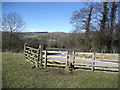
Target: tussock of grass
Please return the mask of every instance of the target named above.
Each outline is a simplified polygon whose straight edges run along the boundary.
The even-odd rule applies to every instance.
[[[116,73],[95,72],[89,71],[81,69],[80,70],[76,70],[72,72],[69,72],[65,70],[62,68],[49,67],[46,69],[41,69],[37,68],[31,69],[32,65],[24,60],[24,55],[21,53],[3,53],[3,60],[2,58],[3,64],[3,78],[2,76],[3,84],[3,88],[117,88],[118,86],[118,73],[114,72]]]

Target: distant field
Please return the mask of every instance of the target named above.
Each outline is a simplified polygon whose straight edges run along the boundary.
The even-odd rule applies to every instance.
[[[25,38],[41,38],[39,37],[44,38],[45,38],[49,36],[49,34],[47,33],[27,33],[29,34],[25,34],[24,37]]]
[[[34,38],[39,37],[35,35],[31,36],[33,35],[29,36],[30,35],[26,36],[28,35],[24,36],[24,38]]]
[[[97,71],[93,72],[90,70],[81,69],[79,70],[75,70],[71,72],[69,72],[61,68],[57,68],[49,67],[46,69],[42,69],[36,68],[32,69],[31,67],[32,67],[30,63],[25,61],[24,60],[24,55],[21,53],[3,53],[3,60],[2,58],[3,64],[3,78],[2,76],[3,84],[3,88],[117,88],[118,86],[118,73],[116,72],[109,72]]]

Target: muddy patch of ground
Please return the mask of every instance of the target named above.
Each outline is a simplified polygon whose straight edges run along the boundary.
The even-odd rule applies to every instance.
[[[56,75],[66,75],[64,76],[69,75],[77,75],[77,72],[71,71],[67,71],[64,69],[57,69],[49,68],[44,71],[46,72],[50,72]]]

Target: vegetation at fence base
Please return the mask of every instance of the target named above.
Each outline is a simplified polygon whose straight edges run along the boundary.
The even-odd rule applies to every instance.
[[[70,72],[67,71],[62,68],[55,68],[49,67],[45,69],[33,68],[35,69],[30,68],[32,67],[31,63],[27,62],[25,62],[23,53],[5,53],[1,54],[3,55],[3,78],[2,76],[3,84],[3,88],[117,88],[118,86],[118,73],[116,72],[101,72],[103,71],[97,72],[98,71],[93,72],[90,70],[81,70],[81,69]]]

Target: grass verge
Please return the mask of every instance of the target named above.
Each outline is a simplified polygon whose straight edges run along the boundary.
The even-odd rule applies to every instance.
[[[47,69],[33,68],[35,69],[30,68],[33,66],[30,63],[25,61],[24,59],[24,55],[21,53],[3,53],[2,56],[2,68],[3,66],[2,75],[2,82],[3,88],[117,88],[118,86],[118,73],[116,72],[105,72],[99,71],[101,72],[95,71],[97,72],[91,72],[93,71],[81,69],[70,72],[67,71],[62,68],[48,67]]]

